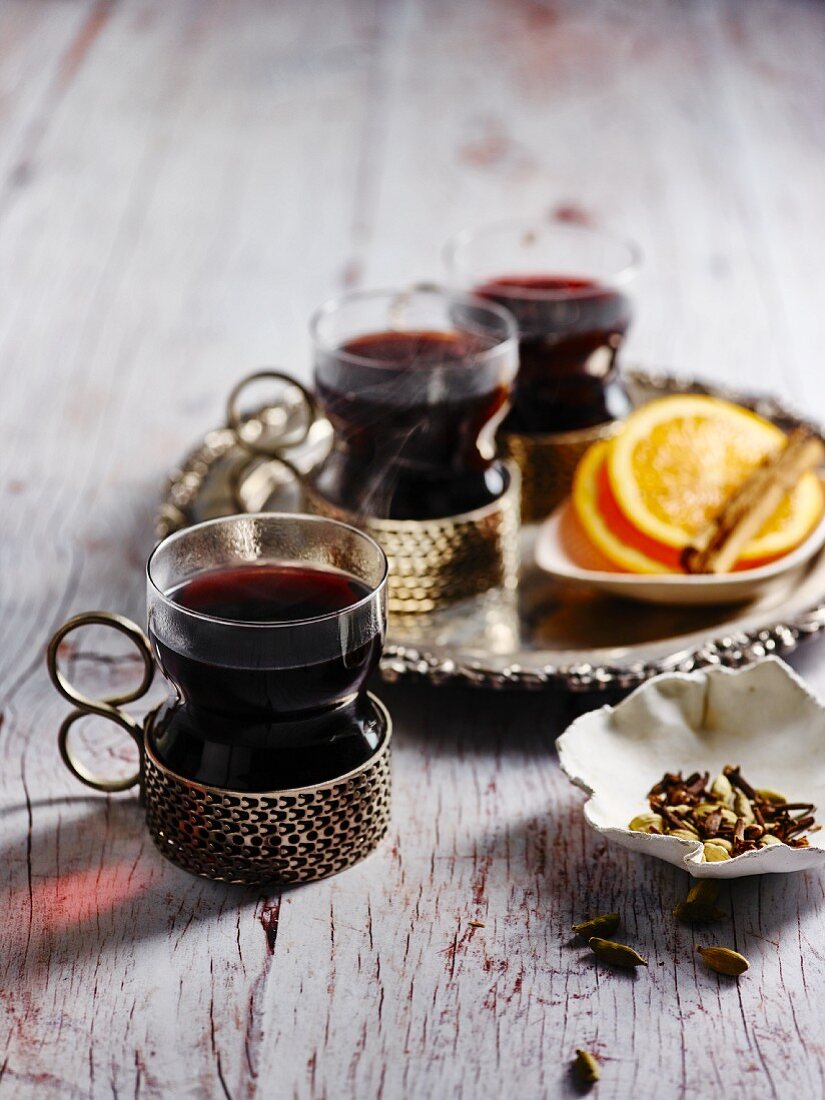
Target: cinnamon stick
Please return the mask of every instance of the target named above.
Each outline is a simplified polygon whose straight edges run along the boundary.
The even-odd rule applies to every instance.
[[[825,443],[802,427],[791,432],[784,447],[765,458],[725,504],[718,516],[702,530],[682,553],[682,565],[688,573],[722,574],[731,570],[748,542],[757,535],[766,522],[807,471],[821,464],[825,458]]]

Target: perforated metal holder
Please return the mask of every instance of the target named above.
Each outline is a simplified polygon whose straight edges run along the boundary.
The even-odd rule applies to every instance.
[[[238,884],[299,884],[321,879],[353,866],[372,852],[389,829],[391,809],[391,719],[383,703],[369,693],[380,741],[370,758],[354,770],[313,785],[293,789],[247,792],[198,784],[168,769],[152,751],[151,736],[160,709],[153,710],[142,723],[120,709],[122,703],[138,700],[151,686],[154,668],[149,642],[138,626],[119,616],[101,612],[75,616],[59,629],[49,643],[47,661],[51,679],[60,694],[76,706],[59,728],[59,748],[65,764],[75,777],[93,789],[108,792],[140,787],[145,805],[147,826],[154,843],[166,858],[188,872],[214,880]],[[60,671],[57,661],[60,644],[71,631],[87,625],[109,625],[127,636],[137,647],[145,668],[140,687],[120,696],[94,700],[80,693]],[[112,779],[92,772],[75,757],[68,735],[76,720],[91,714],[114,722],[129,733],[139,748],[139,769],[127,777]]]
[[[370,854],[387,832],[390,820],[391,789],[390,760],[391,723],[387,710],[376,697],[369,697],[382,727],[382,740],[373,755],[357,769],[319,784],[293,789],[262,792],[243,792],[196,784],[167,769],[151,750],[151,724],[147,725],[144,753],[144,785],[147,824],[154,843],[165,857],[188,872],[212,879],[237,884],[279,883],[295,884],[313,881],[345,870]]]
[[[507,487],[497,499],[484,507],[459,515],[420,520],[394,519],[355,515],[327,500],[304,481],[303,496],[307,510],[361,528],[381,545],[389,559],[388,606],[392,613],[404,615],[432,612],[494,589],[513,590],[518,582],[519,552],[519,479],[517,467],[507,464]]]

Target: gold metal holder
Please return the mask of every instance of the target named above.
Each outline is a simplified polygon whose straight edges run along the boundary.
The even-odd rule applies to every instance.
[[[537,522],[546,518],[570,493],[575,470],[580,459],[592,443],[609,438],[616,432],[620,422],[610,421],[593,427],[563,433],[525,434],[513,432],[499,432],[499,443],[505,455],[516,463],[521,474],[521,523]]]
[[[287,455],[307,443],[316,425],[322,421],[313,395],[304,385],[287,373],[271,369],[261,369],[245,376],[231,390],[227,400],[227,426],[234,434],[238,445],[246,456],[231,468],[229,475],[229,491],[238,512],[257,511],[257,506],[250,507],[245,491],[253,476],[260,477],[268,468],[283,467],[300,482],[301,473]],[[246,388],[255,383],[264,381],[277,383],[285,388],[285,392],[292,395],[292,400],[284,400],[260,407],[251,415],[243,416],[240,411],[240,398]]]
[[[140,785],[145,799],[147,827],[156,846],[166,858],[188,872],[218,881],[251,885],[269,883],[295,884],[317,880],[350,867],[370,854],[389,829],[391,806],[390,748],[393,724],[385,707],[372,693],[368,697],[382,728],[381,741],[372,756],[358,768],[322,783],[294,789],[259,792],[245,792],[197,784],[169,770],[155,757],[148,740],[159,710],[152,711],[142,723],[118,708],[138,699],[149,689],[155,672],[150,643],[141,629],[129,620],[105,611],[76,615],[64,624],[50,640],[47,655],[48,672],[57,690],[76,707],[59,728],[59,751],[69,771],[89,787],[109,793]],[[135,690],[96,701],[75,689],[57,665],[60,642],[75,629],[90,625],[110,626],[131,638],[145,665],[142,681]],[[91,772],[73,755],[68,734],[78,718],[93,715],[115,722],[135,740],[140,753],[140,769],[124,779],[113,779]]]
[[[52,683],[61,695],[76,706],[61,724],[58,733],[58,744],[61,757],[68,770],[80,781],[93,789],[109,793],[126,790],[141,783],[143,756],[143,728],[141,723],[119,708],[123,705],[136,701],[147,693],[153,682],[155,667],[149,642],[142,630],[128,618],[108,612],[90,612],[74,616],[61,626],[50,639],[47,651],[47,666]],[[58,665],[59,647],[66,637],[76,629],[92,625],[108,626],[127,636],[135,644],[143,663],[143,676],[139,685],[132,691],[95,700],[78,691],[63,674]],[[73,753],[69,740],[69,733],[76,720],[93,715],[112,721],[126,731],[137,744],[142,763],[137,772],[123,778],[112,779],[91,772]]]
[[[383,724],[383,737],[374,754],[359,768],[324,783],[293,789],[258,793],[242,792],[196,784],[172,772],[156,759],[146,737],[144,755],[147,822],[152,839],[163,855],[186,871],[215,880],[241,884],[310,882],[345,870],[370,854],[387,832],[390,823],[391,793],[390,755],[391,723],[387,710],[374,695],[368,696]]]
[[[336,506],[304,481],[304,498],[306,510],[361,528],[378,541],[389,559],[388,606],[390,612],[398,614],[433,612],[457,602],[496,589],[515,589],[518,579],[519,551],[519,479],[517,469],[508,464],[509,484],[503,494],[489,505],[460,515],[424,520],[400,520],[366,517]]]

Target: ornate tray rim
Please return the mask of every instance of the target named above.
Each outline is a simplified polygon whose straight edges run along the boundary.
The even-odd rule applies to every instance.
[[[569,692],[628,690],[663,672],[690,672],[714,666],[736,668],[769,654],[787,656],[801,644],[825,632],[825,593],[820,601],[799,614],[755,630],[732,631],[680,649],[664,658],[616,663],[581,661],[570,664],[547,663],[539,668],[524,668],[516,659],[482,659],[466,653],[407,646],[388,640],[379,669],[385,681],[422,680],[437,685],[459,685],[502,690],[558,690]],[[237,442],[233,430],[225,427],[211,430],[168,475],[155,525],[158,540],[188,523],[186,509],[193,503],[212,464],[233,449]],[[804,425],[822,435],[822,426],[803,417],[785,403],[768,395],[747,395],[735,388],[664,372],[627,371],[629,382],[663,394],[681,392],[723,397],[743,405],[771,419]]]

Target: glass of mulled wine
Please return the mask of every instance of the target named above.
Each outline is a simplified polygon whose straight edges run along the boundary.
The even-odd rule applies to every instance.
[[[618,353],[632,319],[631,291],[641,257],[635,245],[597,227],[552,218],[545,222],[510,221],[459,234],[448,243],[445,255],[452,282],[484,299],[508,308],[518,324],[520,365],[510,410],[502,431],[529,434],[566,433],[593,427],[623,417],[630,407],[618,373]]]
[[[334,448],[313,476],[311,491],[351,516],[407,521],[459,515],[485,506],[501,497],[509,485],[508,469],[495,459],[495,432],[506,411],[518,363],[515,325],[509,313],[495,301],[429,288],[355,293],[327,302],[311,319],[316,397],[334,429]]]
[[[332,520],[311,516],[268,514],[224,517],[172,534],[155,549],[147,564],[148,633],[157,663],[176,695],[159,710],[147,732],[147,749],[167,770],[192,782],[237,791],[274,791],[323,783],[363,766],[376,750],[383,731],[382,719],[364,685],[379,659],[385,634],[387,561],[382,549],[366,534]]]

